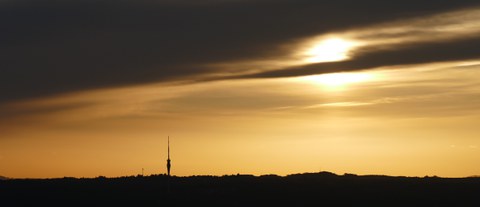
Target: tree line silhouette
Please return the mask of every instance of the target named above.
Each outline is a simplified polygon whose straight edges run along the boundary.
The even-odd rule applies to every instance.
[[[352,174],[337,175],[329,172],[295,174],[286,176],[268,175],[256,176],[250,175],[198,176],[181,177],[162,175],[141,176],[143,175],[112,178],[101,176],[94,178],[73,178],[69,177],[53,179],[13,179],[0,181],[0,202],[1,206],[148,206],[269,206],[480,206],[480,177],[460,178],[416,177],[396,177],[376,175],[359,176]]]

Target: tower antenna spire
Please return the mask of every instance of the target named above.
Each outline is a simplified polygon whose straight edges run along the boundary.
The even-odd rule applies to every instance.
[[[169,141],[169,137],[168,135],[167,142],[168,155],[167,160],[167,171],[169,177],[170,175],[171,163],[170,156],[170,152]]]

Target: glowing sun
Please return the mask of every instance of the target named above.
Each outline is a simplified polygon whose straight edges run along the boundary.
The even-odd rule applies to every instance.
[[[346,40],[341,38],[331,38],[327,39],[319,41],[321,42],[314,43],[312,47],[306,50],[305,54],[306,58],[305,61],[309,63],[330,62],[343,60],[348,59],[348,53],[356,44],[355,42]]]

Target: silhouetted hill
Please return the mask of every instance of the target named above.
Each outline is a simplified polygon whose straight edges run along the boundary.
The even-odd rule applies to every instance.
[[[9,178],[2,176],[0,176],[0,180],[5,180],[9,179]]]
[[[7,206],[168,206],[295,206],[480,206],[480,178],[397,177],[381,176],[359,176],[352,174],[346,174],[341,176],[326,172],[288,175],[284,177],[273,175],[254,176],[247,175],[207,176],[171,177],[163,175],[111,178],[100,177],[96,178],[28,179],[19,179],[0,181],[0,188],[1,202]]]

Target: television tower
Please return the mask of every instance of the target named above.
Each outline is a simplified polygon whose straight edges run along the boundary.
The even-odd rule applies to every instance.
[[[168,151],[167,166],[167,170],[168,176],[170,176],[170,172],[171,164],[170,155],[169,140],[169,135],[168,138]]]

